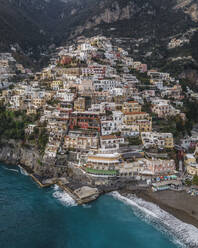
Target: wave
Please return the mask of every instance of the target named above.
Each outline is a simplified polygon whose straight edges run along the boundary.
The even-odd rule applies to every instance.
[[[62,205],[69,207],[77,206],[77,203],[75,201],[69,194],[62,190],[60,188],[58,185],[54,185],[53,189],[54,187],[53,197],[54,197],[60,201]]]
[[[54,190],[56,191],[60,189],[60,188],[56,183],[53,187]]]
[[[28,176],[28,174],[19,164],[18,166],[20,170],[20,173],[23,175]]]
[[[88,208],[86,209],[92,208],[92,205],[88,204],[83,204],[82,207],[84,208]]]
[[[16,169],[11,169],[4,166],[3,165],[3,169],[10,171],[13,171],[18,173],[20,172]]]
[[[174,243],[180,247],[185,248],[198,248],[198,229],[192,225],[183,222],[154,204],[143,200],[133,195],[127,195],[127,197],[120,195],[117,191],[110,194],[116,199],[120,200],[126,204],[132,206],[135,215],[139,217],[145,221],[151,224],[159,230],[165,233]]]

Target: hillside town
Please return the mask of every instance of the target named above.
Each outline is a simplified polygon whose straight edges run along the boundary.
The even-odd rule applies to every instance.
[[[13,77],[16,72],[28,74],[28,72],[23,66],[16,63],[11,54],[0,54],[0,86],[1,90],[0,97],[1,106],[5,107],[5,111],[26,117],[24,132],[21,136],[26,146],[33,147],[43,143],[38,147],[43,159],[39,161],[40,166],[61,168],[71,166],[91,180],[92,184],[96,186],[108,184],[110,182],[134,180],[146,185],[150,185],[154,191],[169,189],[180,190],[185,186],[193,183],[198,175],[198,130],[191,125],[187,111],[186,97],[195,101],[198,96],[192,89],[183,85],[181,80],[176,79],[168,73],[149,68],[149,65],[133,60],[125,49],[112,44],[112,39],[101,36],[89,38],[80,38],[71,45],[59,47],[51,58],[49,66],[34,74],[29,72],[29,77],[11,87],[9,79]],[[198,187],[194,186],[190,188],[190,194],[198,194]],[[15,133],[20,128],[18,124]]]

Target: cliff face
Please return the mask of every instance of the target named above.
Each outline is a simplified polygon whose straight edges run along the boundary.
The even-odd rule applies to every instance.
[[[11,141],[3,141],[0,146],[0,161],[2,161],[8,164],[16,165],[17,164],[23,164],[33,170],[38,170],[36,169],[40,167],[39,161],[41,159],[39,154],[38,151],[31,149],[23,147],[20,142],[17,142],[13,140]]]
[[[17,142],[13,140],[8,141],[4,140],[5,141],[1,142],[0,149],[0,161],[5,163],[9,165],[15,165],[20,164],[25,166],[27,170],[28,170],[32,173],[34,173],[44,179],[49,178],[54,178],[65,177],[70,179],[70,181],[78,184],[83,183],[92,183],[89,177],[88,177],[84,174],[83,174],[81,170],[71,165],[65,164],[61,166],[59,165],[56,166],[52,165],[46,165],[42,163],[42,158],[37,150],[36,150],[32,148],[28,148],[21,145],[21,142]]]
[[[132,36],[139,36],[154,32],[154,35],[173,35],[177,33],[182,32],[195,24],[197,20],[198,10],[198,3],[193,0],[163,0],[159,1],[153,0],[143,0],[139,1],[135,0],[128,1],[124,0],[97,0],[90,2],[85,1],[85,6],[83,10],[77,5],[73,16],[73,20],[77,19],[77,15],[82,17],[79,23],[75,22],[75,26],[72,31],[76,34],[95,27],[98,28],[91,31],[98,30],[107,32],[111,26],[105,26],[105,24],[112,24],[115,29],[114,32],[109,32],[115,34],[120,34],[123,36],[127,36],[130,32]],[[163,28],[166,29],[159,30]]]
[[[193,21],[198,22],[198,2],[195,0],[177,0],[176,2],[175,9],[181,9],[192,18]]]

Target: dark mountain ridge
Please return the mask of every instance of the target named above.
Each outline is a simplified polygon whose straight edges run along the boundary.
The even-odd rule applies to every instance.
[[[132,37],[139,38],[147,36],[152,36],[159,39],[179,33],[183,33],[190,28],[197,27],[198,15],[198,3],[196,4],[194,0],[190,0],[188,5],[183,6],[184,0],[94,0],[15,0],[0,0],[0,27],[1,41],[10,42],[19,41],[22,45],[26,45],[31,40],[31,44],[35,44],[39,41],[45,42],[50,39],[54,41],[74,37],[83,33],[97,33],[101,32],[111,35],[119,35],[123,37]],[[189,10],[193,5],[197,6],[197,20],[194,12]]]
[[[8,49],[10,44],[17,43],[25,50],[33,49],[38,52],[52,44],[58,45],[65,41],[70,40],[82,35],[91,36],[98,34],[114,37],[129,38],[129,42],[126,44],[132,54],[135,58],[144,60],[154,66],[165,67],[171,66],[172,61],[180,57],[188,58],[193,57],[186,64],[195,64],[198,59],[198,4],[197,0],[0,0],[0,51]],[[173,38],[189,40],[181,46],[170,49],[167,48],[170,42]]]

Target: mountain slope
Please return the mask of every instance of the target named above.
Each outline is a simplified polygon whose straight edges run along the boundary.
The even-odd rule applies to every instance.
[[[38,25],[32,21],[30,17],[24,13],[22,9],[18,8],[15,4],[9,1],[4,0],[0,0],[0,36],[1,46],[7,48],[7,46],[11,43],[18,42],[24,47],[31,44],[34,45],[41,41],[41,43],[44,42],[44,38],[42,34],[40,33],[40,29]]]
[[[81,35],[92,36],[96,34],[102,34],[113,37],[129,38],[125,44],[135,59],[140,59],[154,66],[166,69],[172,68],[172,62],[182,57],[182,63],[193,64],[198,60],[198,50],[197,46],[198,40],[198,4],[197,0],[0,0],[0,49],[5,48],[16,42],[25,49],[33,48],[39,51],[42,47],[46,47],[53,43],[58,44]],[[173,39],[185,41],[180,45],[170,49],[169,46]]]
[[[58,0],[53,1],[39,0],[0,0],[0,39],[1,49],[3,48],[7,49],[8,45],[16,42],[24,48],[36,47],[44,45],[49,44],[55,40],[56,36],[62,35],[62,30],[59,29],[61,22],[61,15],[66,3]]]
[[[44,39],[44,37],[54,39],[64,39],[70,37],[74,37],[83,33],[102,32],[111,35],[116,35],[134,37],[138,38],[147,36],[153,36],[158,38],[162,38],[184,32],[190,28],[197,26],[198,14],[198,4],[196,0],[106,0],[8,0],[0,0],[0,28],[1,40],[12,42],[19,40],[23,44],[31,39],[33,43]]]
[[[169,71],[177,75],[183,72],[182,76],[195,82],[195,78],[198,78],[198,18],[198,0],[110,0],[95,0],[95,4],[93,1],[86,7],[82,10],[76,10],[75,14],[72,19],[74,21],[77,17],[81,16],[81,21],[70,34],[71,38],[82,34],[91,36],[94,34],[102,34],[113,37],[121,37],[130,38],[124,43],[135,59],[140,59],[151,66],[160,68],[165,71]],[[193,73],[193,79],[191,76]]]

